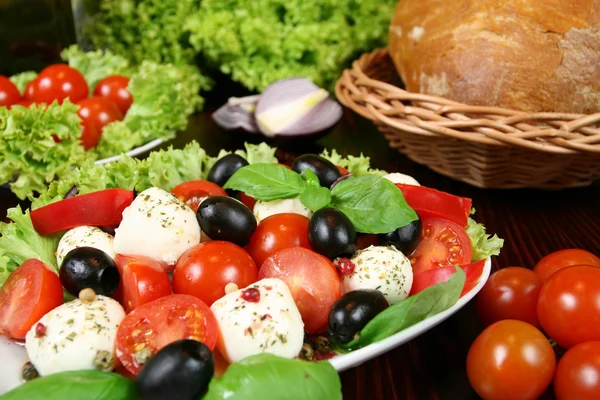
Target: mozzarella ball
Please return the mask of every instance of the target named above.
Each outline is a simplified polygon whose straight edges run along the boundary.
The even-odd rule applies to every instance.
[[[115,231],[114,248],[117,253],[143,255],[168,265],[174,265],[182,254],[187,250],[200,242],[200,228],[196,218],[196,214],[185,204],[170,193],[158,188],[154,187],[142,192],[136,197],[132,204],[123,211],[123,218],[121,223]]]
[[[211,308],[218,322],[221,333],[219,348],[222,355],[231,363],[237,362],[249,356],[261,353],[269,353],[288,358],[293,358],[297,357],[303,345],[304,335],[304,326],[301,316],[288,287],[282,280],[269,278],[257,282],[244,289],[234,291],[226,295],[214,303]],[[252,291],[255,297],[248,296],[247,290]]]
[[[343,282],[345,292],[363,289],[376,289],[382,292],[388,303],[393,304],[398,302],[406,298],[411,290],[413,279],[413,275],[411,263],[404,254],[392,246],[371,246],[363,250],[358,251],[351,259],[355,267],[353,273],[349,275],[344,275]]]
[[[411,176],[400,173],[390,173],[382,177],[390,181],[395,184],[397,183],[402,184],[420,186],[419,182]]]
[[[25,340],[25,345],[29,358],[39,373],[43,376],[65,371],[101,369],[102,370],[112,370],[114,366],[110,362],[100,367],[98,363],[98,359],[115,360],[115,351],[117,328],[125,316],[122,306],[116,301],[108,297],[97,296],[93,302],[85,303],[78,299],[62,305],[51,311],[34,324],[27,334]]]
[[[313,212],[302,204],[298,197],[296,198],[275,200],[266,202],[264,201],[257,201],[254,207],[254,214],[258,222],[259,222],[272,215],[284,213],[294,213],[303,215],[309,218],[312,216]]]
[[[114,250],[113,240],[113,236],[103,231],[99,227],[85,226],[81,226],[72,229],[66,232],[59,242],[56,254],[57,262],[60,267],[64,258],[71,250],[81,247],[92,247],[104,252],[114,259],[116,254]]]

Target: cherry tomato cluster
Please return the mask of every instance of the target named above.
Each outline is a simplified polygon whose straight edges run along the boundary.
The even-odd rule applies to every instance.
[[[577,249],[566,249],[547,255],[532,270],[520,267],[508,267],[493,273],[486,284],[476,298],[476,306],[480,321],[486,328],[471,346],[467,358],[467,373],[474,390],[485,399],[537,399],[554,380],[554,391],[558,400],[567,399],[600,399],[600,258],[589,252]],[[552,341],[566,351],[557,363]]]
[[[23,94],[19,92],[18,88],[5,76],[0,76],[0,106],[10,107],[14,105],[21,105],[27,107],[33,104],[50,104],[56,101],[60,104],[66,99],[80,106],[78,114],[82,120],[82,133],[81,140],[86,151],[96,146],[101,136],[103,127],[114,121],[122,120],[134,100],[127,89],[129,78],[117,75],[107,77],[101,80],[94,89],[93,96],[89,97],[89,87],[83,75],[75,69],[65,64],[55,64],[47,67],[32,81],[27,84]]]

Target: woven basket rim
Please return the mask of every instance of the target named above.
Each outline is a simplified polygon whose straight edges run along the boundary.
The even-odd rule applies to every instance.
[[[381,48],[362,55],[359,59],[354,61],[351,68],[345,70],[336,85],[335,90],[338,100],[362,116],[377,123],[409,133],[425,136],[440,135],[456,139],[501,147],[516,146],[546,153],[563,154],[600,154],[600,113],[584,114],[544,112],[531,113],[498,107],[472,106],[441,97],[410,92],[390,83],[378,80],[369,75],[370,71],[377,69],[379,65],[390,64],[388,48]]]

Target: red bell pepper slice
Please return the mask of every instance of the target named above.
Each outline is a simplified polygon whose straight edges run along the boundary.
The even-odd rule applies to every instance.
[[[118,188],[116,189],[109,189],[73,197],[56,202],[34,210],[30,214],[34,228],[40,235],[47,235],[84,225],[95,226],[108,226],[121,224],[123,210],[133,202],[135,192]]]
[[[468,222],[468,217],[472,207],[472,200],[422,186],[399,184],[395,184],[402,192],[409,206],[413,208],[421,218],[428,217],[433,217],[446,219],[456,223],[463,227],[467,226]]]
[[[411,289],[410,296],[418,293],[429,287],[442,282],[447,282],[454,273],[456,273],[456,268],[453,266],[448,266],[446,267],[434,268],[418,273],[413,276],[413,283]],[[461,297],[475,287],[483,271],[483,268],[486,260],[485,259],[466,265],[460,266],[464,271],[466,275],[466,278],[464,286],[460,296]]]

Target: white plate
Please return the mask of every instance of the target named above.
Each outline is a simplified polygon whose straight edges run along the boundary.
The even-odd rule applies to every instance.
[[[480,279],[474,288],[459,299],[457,303],[447,310],[423,321],[383,340],[347,354],[337,356],[329,360],[336,370],[341,371],[357,366],[409,341],[439,324],[464,307],[481,289],[487,280],[491,270],[491,259],[487,258]],[[24,347],[0,336],[0,353],[1,357],[0,368],[0,395],[21,384],[20,374],[22,365],[28,360]]]
[[[159,138],[152,141],[142,146],[135,148],[124,154],[128,156],[134,157],[149,151],[155,148],[164,143],[163,139]],[[103,164],[116,161],[122,156],[122,154],[118,155],[96,161],[95,164],[100,165],[98,164]]]

